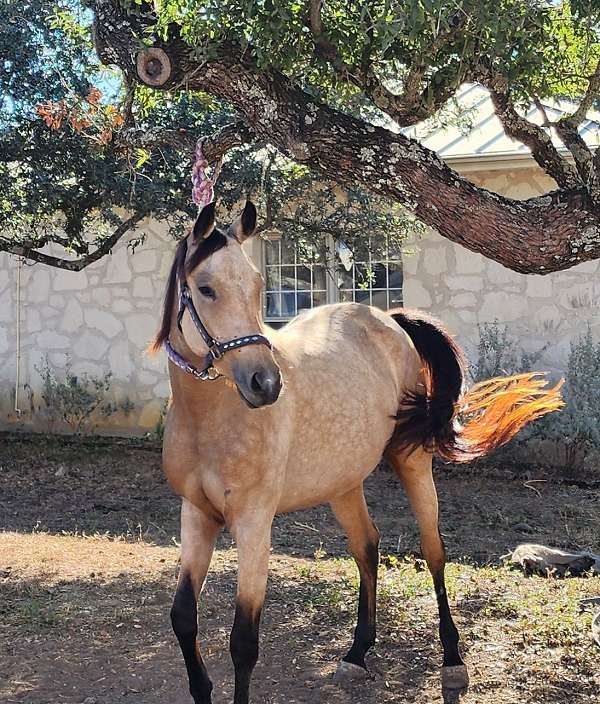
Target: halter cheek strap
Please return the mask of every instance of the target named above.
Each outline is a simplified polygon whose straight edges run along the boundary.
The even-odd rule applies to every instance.
[[[175,351],[168,338],[165,343],[165,348],[169,359],[182,370],[198,379],[211,381],[223,376],[213,367],[213,362],[221,357],[228,351],[253,344],[261,344],[273,348],[270,342],[263,334],[256,334],[235,338],[226,342],[219,342],[210,334],[197,313],[187,283],[182,283],[180,291],[179,309],[177,319],[178,329],[182,331],[181,321],[186,310],[187,310],[195,326],[208,348],[208,352],[205,358],[203,367],[199,368],[193,365]]]

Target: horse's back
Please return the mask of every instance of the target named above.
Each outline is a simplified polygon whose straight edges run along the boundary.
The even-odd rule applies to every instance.
[[[272,340],[284,359],[285,393],[291,396],[294,427],[288,460],[284,510],[327,500],[334,494],[343,492],[362,482],[379,461],[394,428],[394,419],[402,394],[415,386],[421,364],[408,335],[385,312],[360,304],[335,304],[318,308],[303,314],[282,329],[273,332]]]
[[[398,364],[398,356],[414,355],[414,347],[408,335],[389,314],[377,308],[357,303],[339,303],[326,305],[304,311],[283,327],[277,330],[270,330],[269,335],[277,349],[281,350],[292,359],[306,361],[311,358],[316,358],[327,364],[336,362],[331,356],[342,357],[353,354],[372,354],[375,348],[385,357],[390,352],[394,367]]]

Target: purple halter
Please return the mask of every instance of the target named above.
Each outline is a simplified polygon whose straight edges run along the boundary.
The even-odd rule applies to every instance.
[[[178,328],[182,332],[181,321],[186,309],[199,333],[208,347],[208,352],[204,360],[204,366],[200,368],[194,366],[183,357],[172,347],[170,340],[166,340],[165,347],[169,360],[185,372],[191,374],[196,379],[212,381],[222,376],[213,366],[213,362],[221,357],[228,351],[253,344],[262,344],[272,349],[270,341],[261,334],[254,334],[236,338],[225,342],[219,342],[210,334],[197,313],[188,287],[185,283],[180,286],[180,302],[177,320]]]

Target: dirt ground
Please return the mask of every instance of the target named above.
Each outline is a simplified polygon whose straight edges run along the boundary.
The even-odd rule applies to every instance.
[[[87,442],[2,435],[0,445],[0,703],[128,704],[189,704],[183,664],[169,624],[169,607],[176,578],[179,503],[162,480],[159,451],[147,445],[104,441]],[[532,468],[527,479],[517,479],[509,469],[499,468],[490,479],[477,465],[466,474],[445,469],[438,476],[442,530],[449,553],[448,587],[471,676],[471,688],[462,701],[475,704],[535,704],[550,702],[598,702],[600,698],[600,653],[589,635],[591,615],[578,609],[580,598],[600,595],[600,577],[558,580],[524,576],[501,565],[499,558],[521,542],[539,542],[559,547],[600,550],[600,492],[596,486],[570,485]],[[343,538],[325,506],[276,518],[270,584],[261,633],[261,656],[254,675],[254,704],[441,702],[436,608],[429,577],[418,558],[418,536],[402,492],[392,474],[378,469],[367,483],[368,502],[382,533],[378,642],[368,660],[373,679],[349,693],[334,688],[331,680],[337,661],[351,643],[357,597],[357,573],[346,553]],[[228,535],[223,534],[200,605],[200,630],[207,664],[215,685],[214,704],[232,701],[232,672],[228,650],[236,570],[235,551]]]

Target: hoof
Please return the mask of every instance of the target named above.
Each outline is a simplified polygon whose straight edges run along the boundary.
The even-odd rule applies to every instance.
[[[344,661],[340,661],[333,679],[334,684],[342,687],[362,682],[369,678],[369,674],[366,669],[358,665]]]
[[[467,669],[465,665],[458,665],[456,666],[448,666],[442,667],[442,688],[448,690],[455,690],[466,689],[469,684],[469,678]]]

